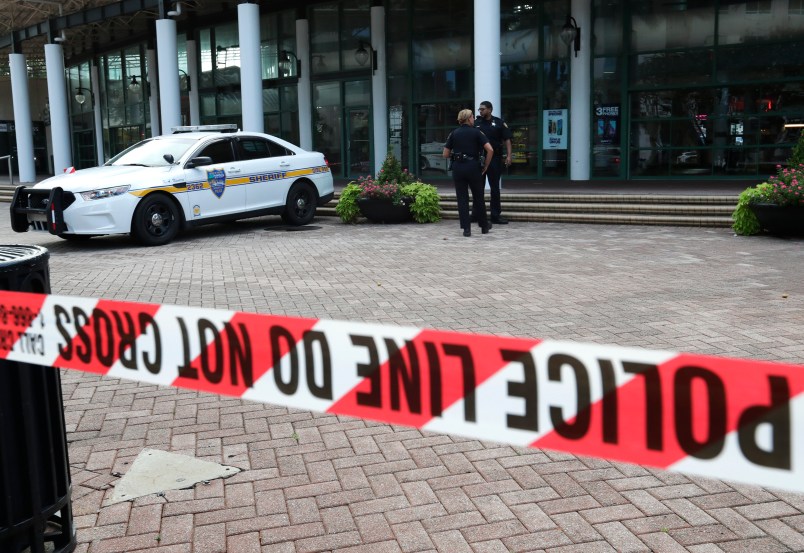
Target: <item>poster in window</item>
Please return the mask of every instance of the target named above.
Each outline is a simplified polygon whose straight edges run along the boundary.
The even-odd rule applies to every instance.
[[[567,150],[567,114],[568,110],[564,109],[556,110],[544,110],[543,115],[543,148],[547,150]]]
[[[619,144],[620,140],[619,128],[620,116],[620,104],[606,104],[595,107],[595,144],[604,145]]]

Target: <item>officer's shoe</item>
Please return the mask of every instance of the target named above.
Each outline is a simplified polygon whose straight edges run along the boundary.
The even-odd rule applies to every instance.
[[[504,225],[509,223],[509,221],[502,216],[496,216],[498,217],[493,217],[492,216],[491,221],[496,224]]]
[[[471,230],[467,228],[468,229],[464,229],[463,234],[464,237],[470,237],[471,235]]]
[[[492,227],[492,223],[491,222],[487,222],[486,225],[481,228],[482,235],[483,234],[488,234]]]

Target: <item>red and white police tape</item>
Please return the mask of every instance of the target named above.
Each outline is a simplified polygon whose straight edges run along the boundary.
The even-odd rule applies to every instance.
[[[552,449],[713,477],[804,492],[804,366],[571,342],[479,335],[340,321],[319,320],[208,309],[0,291],[0,358],[236,397],[290,407],[358,417],[513,445]]]

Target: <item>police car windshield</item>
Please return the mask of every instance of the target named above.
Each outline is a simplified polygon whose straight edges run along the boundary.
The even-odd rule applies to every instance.
[[[197,139],[182,138],[178,136],[170,136],[162,138],[145,140],[130,147],[108,161],[105,165],[126,166],[136,166],[155,167],[172,165],[165,158],[166,153],[172,155],[174,160],[180,159],[188,149],[197,143]]]

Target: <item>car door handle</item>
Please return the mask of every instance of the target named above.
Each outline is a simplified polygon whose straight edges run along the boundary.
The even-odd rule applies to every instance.
[[[238,174],[242,173],[242,170],[239,168],[235,167],[231,167],[226,171],[230,174]]]
[[[281,167],[289,167],[290,165],[290,163],[286,161],[283,161],[279,163],[280,168]]]

